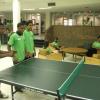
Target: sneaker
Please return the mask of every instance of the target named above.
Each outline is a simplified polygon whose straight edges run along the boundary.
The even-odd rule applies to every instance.
[[[0,92],[0,98],[6,99],[7,97],[8,99],[8,96]]]

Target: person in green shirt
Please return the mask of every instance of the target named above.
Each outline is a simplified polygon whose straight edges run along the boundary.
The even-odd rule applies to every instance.
[[[12,52],[13,56],[13,63],[16,64],[24,60],[25,60],[25,39],[23,35],[24,30],[24,26],[23,23],[18,23],[17,26],[17,31],[10,36],[8,43],[8,50]],[[23,92],[22,88],[23,90],[23,88],[19,86],[15,86],[15,90],[19,92]]]
[[[93,53],[93,57],[98,58],[100,59],[100,36],[98,36],[96,41],[93,42],[92,47],[92,48],[96,49],[97,52],[94,54]]]
[[[31,20],[29,20],[26,24],[26,28],[24,32],[25,41],[25,45],[26,59],[27,59],[31,57],[34,57],[36,53],[35,51],[34,38],[34,33],[32,31],[33,24]]]
[[[59,45],[59,41],[57,36],[54,41],[51,43],[50,44],[51,46],[58,50],[59,50],[60,46]]]
[[[12,52],[13,54],[13,61],[15,65],[17,63],[24,60],[25,58],[25,40],[23,34],[24,29],[24,25],[22,23],[18,23],[17,28],[18,28],[17,32],[13,33],[10,37],[8,43],[8,50]]]
[[[49,42],[48,41],[44,41],[43,49],[45,50],[47,55],[51,54],[53,52],[51,48],[49,46]]]
[[[98,49],[100,49],[100,36],[96,38],[98,39],[97,40],[93,42],[92,47]]]

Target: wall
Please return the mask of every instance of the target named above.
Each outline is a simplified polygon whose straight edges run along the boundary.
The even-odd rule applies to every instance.
[[[96,41],[97,36],[100,35],[100,26],[91,26],[93,27],[87,26],[63,26],[59,25],[57,26],[53,26],[49,29],[48,30],[46,33],[46,37],[45,38],[51,42],[53,41],[55,37],[58,37],[59,40],[61,45],[64,45],[66,47],[74,47],[81,46],[85,43],[90,43],[94,41],[95,39]]]

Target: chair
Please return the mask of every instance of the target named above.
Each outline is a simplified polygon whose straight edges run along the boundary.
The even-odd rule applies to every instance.
[[[63,57],[61,53],[52,53],[49,55],[47,55],[47,59],[50,60],[62,61],[63,59]]]
[[[38,56],[38,58],[45,59],[46,59],[47,53],[47,51],[46,50],[42,48],[43,49],[39,49]]]
[[[100,54],[100,47],[98,50],[97,48],[97,53]]]
[[[98,59],[95,57],[85,57],[85,63],[87,64],[91,64],[100,65],[100,59]]]
[[[100,49],[97,49],[97,53],[92,55],[94,56],[92,57],[99,59],[100,59]]]
[[[100,59],[100,54],[93,54],[94,59],[95,58]]]

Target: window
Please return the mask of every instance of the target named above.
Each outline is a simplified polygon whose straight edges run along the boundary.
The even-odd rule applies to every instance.
[[[64,19],[64,26],[67,26],[68,24],[68,20],[66,19]]]
[[[68,20],[68,25],[71,26],[74,24],[72,22],[74,21],[71,19]]]

